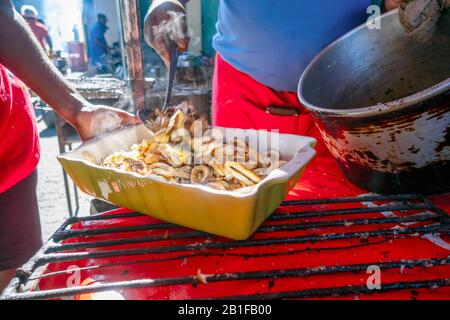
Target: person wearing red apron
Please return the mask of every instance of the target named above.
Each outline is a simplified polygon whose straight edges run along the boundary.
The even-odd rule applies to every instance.
[[[310,113],[300,103],[296,94],[299,78],[311,60],[330,43],[355,27],[366,21],[369,6],[376,4],[381,6],[383,1],[359,0],[342,1],[338,6],[335,0],[312,1],[308,0],[293,1],[289,0],[272,1],[268,0],[249,1],[233,0],[221,0],[218,14],[217,32],[213,39],[213,45],[216,51],[215,68],[213,83],[212,116],[213,125],[232,128],[277,130],[281,133],[294,134],[315,137],[318,141],[316,148],[317,155],[314,161],[309,165],[300,182],[291,193],[306,198],[316,197],[349,196],[365,192],[348,183],[338,168],[322,139]],[[180,51],[186,50],[189,43],[185,21],[184,7],[188,0],[154,0],[144,22],[144,32],[147,43],[157,51],[167,66],[168,60],[167,37],[174,39]],[[157,26],[175,16],[171,34],[161,35]],[[391,9],[398,5],[396,0],[389,0],[385,2],[386,9]]]
[[[94,106],[87,102],[74,88],[67,84],[48,59],[44,51],[24,20],[14,9],[10,0],[0,0],[0,293],[9,281],[14,269],[26,262],[41,245],[41,233],[36,193],[37,179],[36,169],[40,156],[39,137],[33,109],[29,99],[27,85],[52,107],[61,116],[74,126],[83,140],[89,139],[107,130],[116,128],[121,125],[139,123],[135,117],[125,112],[106,107]],[[107,127],[101,125],[101,119],[106,117],[118,120]]]

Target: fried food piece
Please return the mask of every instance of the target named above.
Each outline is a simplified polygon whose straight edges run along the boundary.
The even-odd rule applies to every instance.
[[[229,190],[230,190],[230,185],[225,181],[215,181],[207,184],[207,186],[211,187],[211,188],[224,191]]]
[[[176,174],[176,173],[175,169],[168,165],[164,163],[154,163],[148,167],[149,169],[149,173],[154,175],[158,175],[163,177],[168,180],[171,180],[175,178]]]
[[[162,156],[166,159],[168,163],[174,167],[178,167],[182,166],[186,164],[190,161],[191,154],[187,152],[186,151],[179,148],[177,148],[169,144],[165,143],[166,144],[160,144],[158,149],[161,153]]]
[[[191,182],[195,184],[205,184],[209,179],[211,175],[211,171],[209,167],[204,165],[200,165],[193,168],[191,172]]]
[[[176,175],[179,181],[186,181],[189,183],[191,180],[191,174],[192,168],[189,166],[183,166],[185,167],[177,168],[175,169]]]
[[[231,162],[229,161],[225,163],[225,170],[241,183],[246,186],[250,186],[258,183],[261,181],[261,177],[260,177],[253,172],[249,170],[239,163],[237,162]]]

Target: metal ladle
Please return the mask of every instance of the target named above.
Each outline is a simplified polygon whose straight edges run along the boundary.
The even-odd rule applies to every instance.
[[[179,53],[177,45],[173,42],[172,42],[169,48],[169,77],[166,90],[166,94],[164,103],[163,107],[163,111],[164,111],[168,108],[172,94],[173,86],[177,70],[178,61]]]
[[[162,109],[163,112],[167,110],[169,106],[172,94],[173,87],[176,75],[179,53],[178,48],[175,42],[170,41],[169,50],[169,71],[168,80],[166,90],[166,94],[164,102]],[[147,109],[137,110],[137,114],[140,120],[148,129],[152,130],[151,118],[152,114],[152,110]]]

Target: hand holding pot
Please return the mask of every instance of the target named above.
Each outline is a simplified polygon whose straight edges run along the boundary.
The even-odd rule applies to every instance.
[[[400,20],[408,35],[417,41],[422,42],[428,41],[434,34],[436,30],[437,23],[440,18],[442,13],[445,9],[450,7],[450,0],[401,0],[399,7],[399,12]]]

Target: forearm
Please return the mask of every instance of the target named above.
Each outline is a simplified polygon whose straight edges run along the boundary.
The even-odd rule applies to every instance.
[[[11,71],[52,107],[55,111],[72,124],[76,123],[76,116],[83,106],[88,104],[74,88],[68,84],[59,72],[53,65],[22,18],[13,8],[9,0],[0,0],[0,39],[0,62]]]

